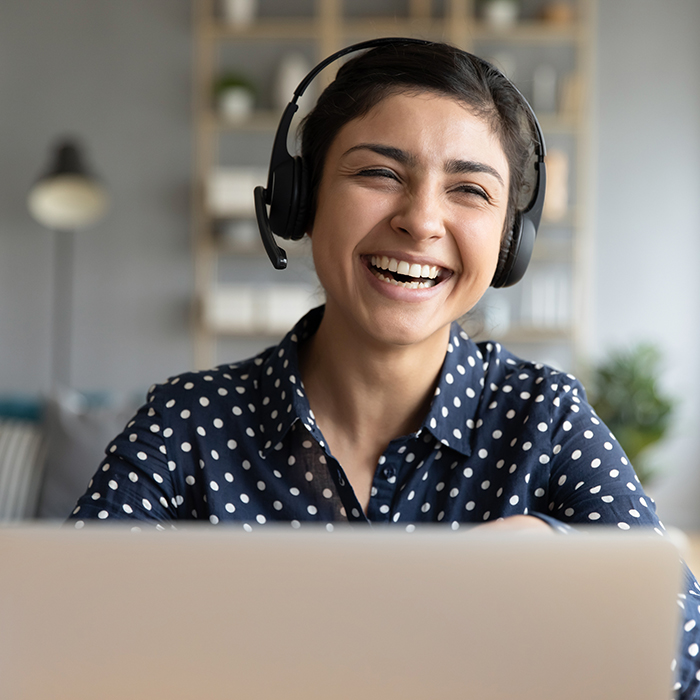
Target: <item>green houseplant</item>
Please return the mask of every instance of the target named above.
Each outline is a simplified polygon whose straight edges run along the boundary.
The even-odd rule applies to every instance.
[[[217,109],[224,118],[231,121],[242,121],[249,117],[253,110],[255,101],[255,88],[252,82],[242,75],[234,72],[226,72],[218,77],[213,86],[213,91]]]
[[[593,379],[593,407],[616,437],[632,463],[642,483],[647,483],[657,470],[648,462],[647,448],[661,440],[667,432],[676,400],[665,395],[659,387],[661,354],[655,346],[643,343],[628,350],[614,351],[595,369]]]

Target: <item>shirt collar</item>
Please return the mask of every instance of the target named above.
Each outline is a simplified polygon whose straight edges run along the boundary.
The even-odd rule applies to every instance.
[[[260,456],[266,457],[281,441],[295,422],[299,420],[318,442],[323,445],[323,438],[317,426],[305,392],[299,370],[298,345],[315,333],[320,324],[325,306],[320,306],[307,313],[293,328],[276,347],[270,349],[255,361],[260,367],[260,390],[264,402],[261,422],[264,428],[266,440]]]
[[[486,366],[481,351],[456,322],[451,327],[447,351],[431,406],[420,431],[427,430],[441,443],[467,456],[471,454],[472,433],[478,426],[477,416],[483,390]]]
[[[279,444],[295,422],[299,420],[320,445],[325,448],[322,434],[318,428],[304,389],[299,370],[298,345],[315,333],[323,317],[324,306],[312,310],[303,317],[276,347],[270,349],[254,362],[260,367],[259,380],[263,404],[261,420],[266,438],[261,454],[263,458]],[[471,435],[476,426],[476,415],[484,385],[485,365],[481,352],[457,323],[452,323],[447,351],[431,407],[418,433],[427,430],[441,443],[467,456],[471,455]]]

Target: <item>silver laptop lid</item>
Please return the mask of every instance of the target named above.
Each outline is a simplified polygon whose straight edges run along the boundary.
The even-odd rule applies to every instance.
[[[401,700],[455,698],[542,700],[657,699],[667,697],[672,684],[670,666],[677,636],[680,569],[676,548],[658,536],[601,533],[566,536],[491,534],[440,529],[408,533],[389,530],[244,532],[210,527],[135,534],[103,527],[81,531],[29,527],[0,530],[0,696],[6,700],[164,698],[176,700],[248,698]]]

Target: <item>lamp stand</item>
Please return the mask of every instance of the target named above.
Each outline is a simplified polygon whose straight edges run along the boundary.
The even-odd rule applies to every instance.
[[[53,288],[54,286],[52,317],[52,347],[51,386],[53,391],[59,387],[71,387],[71,360],[73,321],[74,263],[74,231],[53,231],[54,251]]]

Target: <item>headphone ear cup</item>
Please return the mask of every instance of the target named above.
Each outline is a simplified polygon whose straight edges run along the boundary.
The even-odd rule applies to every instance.
[[[509,287],[520,281],[524,275],[531,258],[536,238],[537,227],[534,221],[528,216],[528,212],[516,214],[513,229],[508,241],[502,247],[496,272],[490,286],[497,288]]]
[[[287,156],[278,163],[271,175],[271,183],[269,198],[269,217],[270,227],[275,235],[285,239],[289,238],[290,223],[295,215],[294,203],[295,185],[295,167],[294,160],[291,156]]]
[[[304,234],[305,230],[307,209],[306,196],[307,187],[305,170],[302,160],[299,156],[289,156],[279,163],[273,172],[269,214],[270,226],[275,235],[288,240],[299,240]]]
[[[502,282],[507,276],[506,272],[509,268],[510,253],[515,235],[513,229],[511,229],[507,236],[505,236],[500,248],[498,261],[496,270],[490,286],[495,288],[499,288],[503,286]]]
[[[294,159],[294,175],[295,189],[294,200],[290,205],[294,208],[290,212],[289,227],[290,225],[288,238],[292,240],[299,240],[305,235],[309,216],[308,174],[301,157],[297,156]]]

